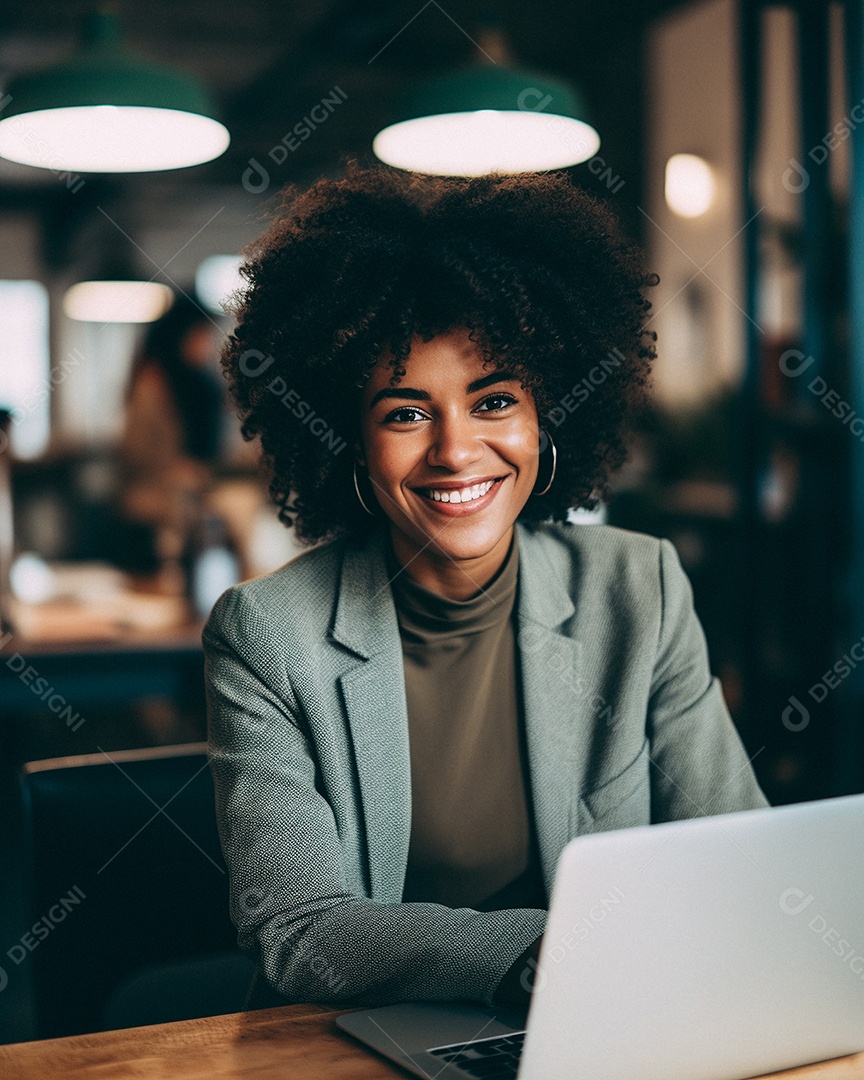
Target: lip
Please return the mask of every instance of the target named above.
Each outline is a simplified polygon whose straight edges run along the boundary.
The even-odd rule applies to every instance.
[[[452,517],[460,517],[476,513],[483,509],[493,501],[509,474],[502,477],[489,476],[483,479],[457,483],[449,482],[414,488],[418,497],[425,506],[442,515]],[[487,493],[480,498],[467,503],[444,503],[427,498],[421,491],[430,489],[449,490],[459,489],[488,481],[495,481]]]
[[[432,481],[427,484],[418,484],[412,485],[413,490],[458,490],[467,487],[471,487],[492,480],[504,479],[501,475],[494,475],[472,478],[456,481]]]

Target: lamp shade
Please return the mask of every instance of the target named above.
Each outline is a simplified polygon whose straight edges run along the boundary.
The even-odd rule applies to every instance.
[[[115,16],[100,11],[87,17],[82,47],[66,62],[45,71],[16,78],[7,87],[11,99],[0,122],[0,156],[28,165],[87,172],[125,172],[162,170],[198,164],[219,156],[227,147],[231,136],[216,118],[214,105],[200,83],[182,73],[151,65],[128,51],[122,44],[120,25]]]
[[[410,90],[394,106],[394,122],[377,134],[372,148],[381,161],[402,169],[438,175],[478,175],[494,171],[508,173],[548,170],[573,165],[593,157],[600,145],[599,135],[586,119],[586,110],[575,89],[544,74],[496,65],[478,65],[440,77]]]

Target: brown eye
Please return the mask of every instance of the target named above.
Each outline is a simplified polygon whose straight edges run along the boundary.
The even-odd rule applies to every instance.
[[[413,407],[400,407],[387,415],[384,422],[408,423],[415,422],[419,419],[423,419],[424,415],[421,411]]]
[[[499,411],[511,404],[515,404],[517,399],[507,394],[495,394],[483,399],[477,407],[478,411]],[[489,403],[500,403],[495,405]]]

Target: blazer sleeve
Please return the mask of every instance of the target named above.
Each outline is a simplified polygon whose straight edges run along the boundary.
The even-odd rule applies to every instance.
[[[483,912],[428,903],[385,903],[372,900],[347,886],[341,867],[339,837],[333,812],[322,788],[315,752],[289,681],[274,675],[254,642],[267,634],[266,620],[239,589],[231,589],[217,603],[204,631],[210,753],[221,842],[229,872],[232,914],[241,947],[253,953],[269,985],[292,1001],[347,1005],[379,1005],[411,1000],[475,1000],[488,1005],[510,964],[544,931],[546,912],[537,908]]]
[[[694,609],[691,586],[673,545],[666,539],[660,541],[660,572],[662,596],[662,616],[648,708],[647,734],[650,741],[652,821],[657,822],[719,814],[767,806],[768,802],[758,784],[746,752],[726,706],[718,679],[711,674],[705,636]]]

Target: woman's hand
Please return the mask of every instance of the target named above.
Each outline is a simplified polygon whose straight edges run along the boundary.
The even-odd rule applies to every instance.
[[[503,977],[496,990],[493,999],[495,1003],[522,1004],[529,1004],[535,978],[541,943],[543,939],[541,934],[514,962]]]

